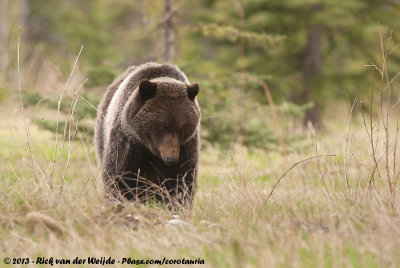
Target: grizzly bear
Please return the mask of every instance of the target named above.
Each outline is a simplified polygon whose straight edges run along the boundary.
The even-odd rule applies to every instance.
[[[142,65],[130,67],[109,86],[99,106],[95,130],[95,138],[96,150],[107,197],[116,197],[120,200],[155,200],[184,205],[191,205],[196,186],[199,151],[200,109],[196,97],[199,91],[199,87],[197,83],[190,84],[185,74],[176,66],[164,64],[148,63]]]

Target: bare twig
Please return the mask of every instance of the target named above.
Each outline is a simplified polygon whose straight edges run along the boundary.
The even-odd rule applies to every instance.
[[[23,102],[21,82],[20,67],[20,50],[21,28],[19,27],[18,41],[17,52],[17,68],[18,74],[17,72],[18,78],[18,84],[20,103],[22,112],[23,120],[24,125],[28,148],[32,163],[33,162],[43,176],[44,174],[40,167],[34,158],[31,146],[31,140],[29,124],[26,121],[25,111]],[[38,177],[36,173],[34,168],[32,166],[32,169],[35,179],[36,182],[38,182]]]
[[[336,154],[325,154],[323,155],[319,155],[307,158],[302,160],[295,163],[287,170],[285,172],[276,182],[273,187],[266,200],[265,203],[267,203],[272,195],[275,189],[280,182],[293,168],[302,163],[316,158],[325,157],[336,157]]]
[[[351,192],[350,186],[350,182],[348,174],[347,159],[347,155],[349,148],[350,135],[350,131],[352,124],[352,118],[355,105],[355,104],[357,100],[357,96],[354,100],[352,105],[350,104],[350,100],[347,101],[349,101],[350,109],[350,113],[349,117],[348,128],[346,133],[346,137],[345,150],[343,158],[343,166],[346,186],[349,193],[349,199],[350,197],[350,190]]]
[[[78,93],[79,91],[88,80],[87,78],[74,92],[74,93],[70,106],[65,122],[63,136],[64,137],[61,151],[64,152],[65,138],[66,138],[67,130],[68,126],[70,126],[75,108],[78,101],[79,96]]]
[[[58,104],[57,112],[56,127],[56,135],[55,148],[53,160],[49,179],[51,189],[53,186],[53,182],[52,177],[55,165],[57,155],[58,145],[58,137],[59,119],[61,102],[71,78],[73,74],[77,64],[79,58],[83,49],[83,45],[82,45],[78,54],[76,58],[74,63],[73,68],[64,86],[64,88],[59,99]]]
[[[78,96],[82,99],[94,109],[97,111],[99,110],[95,107],[95,106],[82,96],[80,95]],[[103,115],[102,115],[103,117],[105,116]]]
[[[383,73],[381,77],[381,83],[383,83],[386,78],[386,86],[381,88],[380,95],[380,104],[382,123],[384,128],[385,136],[385,165],[386,175],[388,183],[389,191],[392,199],[393,197],[393,191],[391,177],[390,175],[389,148],[390,139],[389,134],[389,107],[391,91],[389,86],[394,80],[398,76],[396,75],[389,83],[386,64],[387,55],[388,51],[389,43],[391,39],[391,32],[388,38],[387,43],[386,49],[384,49],[383,44],[383,40],[380,25],[379,26],[379,31],[381,50],[383,63],[382,64],[382,69]],[[389,90],[387,100],[387,110],[385,114],[383,106],[383,97],[384,91],[389,87]],[[393,202],[392,205],[393,207]]]
[[[370,127],[369,138],[371,146],[372,154],[372,159],[374,163],[374,167],[369,181],[369,186],[370,188],[372,182],[376,183],[373,179],[376,171],[378,173],[378,177],[381,178],[380,172],[378,166],[379,161],[377,161],[376,153],[376,149],[374,143],[373,134],[374,136],[373,129],[373,106],[374,92],[376,77],[376,71],[374,71],[374,73],[371,90],[370,105],[369,120],[370,118]],[[364,124],[367,132],[368,134],[368,129],[365,123],[365,119],[364,120]],[[364,114],[362,112],[362,114],[364,118]]]
[[[399,128],[400,110],[400,105],[398,105],[398,108],[396,120],[396,129],[395,140],[393,156],[393,177],[394,175],[393,182],[393,187],[394,191],[393,196],[393,200],[395,203],[396,199],[396,186],[397,182],[396,173],[396,164],[397,148],[398,142]],[[398,103],[400,100],[400,88],[399,86],[398,97]]]
[[[319,174],[322,181],[325,189],[327,193],[330,200],[333,201],[329,191],[327,187],[323,173],[321,169],[320,162],[320,157],[318,157],[317,160],[317,165],[319,170]],[[315,139],[315,152],[317,156],[318,154],[318,129],[316,126],[315,131],[316,132]]]
[[[363,67],[374,67],[375,71],[376,69],[382,76],[382,71],[376,66],[377,65],[373,63],[371,59],[369,59],[369,60],[371,64],[369,65],[363,65]]]
[[[87,78],[78,88],[78,89],[74,91],[74,97],[72,101],[71,107],[66,120],[64,132],[64,139],[65,141],[65,136],[67,124],[68,124],[68,153],[67,162],[65,167],[63,177],[62,175],[61,181],[60,192],[62,191],[64,183],[67,173],[69,167],[71,152],[71,123],[73,114],[75,110],[76,104],[78,100],[78,93],[79,91],[88,80]],[[78,128],[78,126],[76,126],[74,136]],[[63,143],[63,148],[64,146],[64,141]]]
[[[400,43],[398,43],[388,54],[388,56],[397,49],[400,45]]]

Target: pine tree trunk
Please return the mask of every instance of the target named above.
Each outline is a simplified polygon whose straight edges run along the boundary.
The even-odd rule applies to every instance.
[[[243,78],[238,85],[237,100],[238,109],[239,113],[239,119],[237,122],[237,130],[236,128],[237,136],[237,143],[243,146],[245,142],[246,138],[246,128],[245,124],[246,120],[246,104],[244,100],[245,98],[245,90],[246,84]],[[245,15],[242,4],[238,0],[235,3],[235,8],[237,12],[239,20],[239,25],[238,29],[239,31],[239,35],[237,40],[238,54],[238,59],[240,63],[239,67],[239,72],[243,72],[245,71],[243,67],[242,63],[245,57],[245,40],[242,35],[243,30],[244,32],[245,19]]]
[[[30,39],[32,33],[30,32],[32,24],[31,26],[29,15],[30,17],[30,4],[28,0],[21,0],[20,3],[20,24],[22,36],[20,36],[24,39]]]
[[[164,24],[164,43],[165,41],[164,49],[164,53],[163,58],[164,62],[169,63],[173,62],[174,54],[174,39],[173,18],[173,0],[165,0],[165,6],[164,17],[166,17],[166,20]]]
[[[0,70],[2,70],[6,69],[9,63],[8,50],[8,45],[9,31],[7,11],[8,9],[8,1],[0,1]]]
[[[321,125],[320,108],[317,102],[313,99],[311,95],[311,91],[318,90],[316,80],[320,75],[322,71],[322,46],[323,30],[324,28],[322,24],[315,24],[311,26],[308,36],[307,42],[304,53],[303,64],[302,69],[303,83],[303,87],[302,92],[300,97],[302,103],[313,102],[314,106],[305,112],[304,125],[306,126],[310,122],[314,126],[320,127]],[[316,5],[313,9],[313,13],[317,13],[322,11],[322,5]]]

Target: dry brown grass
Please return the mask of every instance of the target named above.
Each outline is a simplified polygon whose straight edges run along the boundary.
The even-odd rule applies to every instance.
[[[193,226],[188,229],[176,229],[164,224],[174,216],[171,211],[153,205],[127,204],[124,208],[104,202],[101,182],[98,176],[92,148],[87,155],[84,146],[77,144],[69,163],[70,169],[67,173],[65,190],[60,192],[57,187],[52,189],[48,186],[46,177],[40,177],[37,183],[27,165],[30,160],[22,134],[13,131],[13,136],[2,133],[2,174],[1,217],[2,228],[0,234],[2,255],[13,257],[23,257],[48,256],[70,258],[95,256],[130,257],[138,259],[161,258],[204,258],[207,266],[263,267],[267,266],[292,266],[296,267],[325,266],[339,267],[346,266],[395,266],[400,261],[398,251],[400,244],[400,220],[397,212],[399,208],[398,202],[391,204],[391,196],[385,181],[377,182],[374,188],[369,187],[371,164],[365,151],[366,136],[357,135],[360,140],[353,140],[348,154],[344,155],[346,145],[341,143],[343,136],[330,134],[320,138],[319,150],[337,154],[336,158],[321,159],[319,172],[316,159],[311,159],[293,168],[277,186],[272,196],[268,199],[271,189],[286,167],[285,160],[278,155],[261,152],[249,152],[244,148],[232,148],[231,155],[237,163],[233,164],[228,153],[217,153],[210,148],[202,153],[199,187],[192,210],[178,212],[181,218]],[[38,130],[32,128],[33,152],[39,164],[49,173],[51,165],[54,140],[41,139]],[[31,211],[38,211],[51,217],[62,225],[64,231],[61,235],[38,227],[32,235],[29,230],[24,216]],[[54,179],[63,176],[67,159],[66,154],[55,163]],[[288,157],[291,163],[304,158],[313,153],[311,149]],[[325,177],[327,192],[321,180],[321,174]],[[59,180],[55,185],[61,185]]]
[[[72,134],[67,128],[64,136],[56,136],[33,127],[25,128],[24,119],[14,102],[0,109],[0,190],[0,211],[1,215],[0,244],[1,257],[35,258],[41,256],[58,258],[99,257],[146,259],[169,258],[204,259],[206,267],[396,267],[400,261],[400,225],[398,193],[399,165],[398,147],[399,87],[388,77],[385,63],[389,54],[388,45],[382,45],[383,64],[380,68],[372,64],[377,73],[372,91],[373,95],[363,114],[354,112],[361,102],[350,102],[346,116],[327,124],[329,130],[319,134],[312,129],[305,131],[312,146],[284,156],[273,152],[251,151],[234,145],[228,153],[211,148],[203,150],[201,156],[199,186],[192,209],[178,211],[180,218],[190,224],[191,228],[175,228],[165,224],[175,213],[158,205],[131,203],[119,206],[105,201],[92,144],[70,140]],[[25,216],[32,211],[40,212],[61,225],[62,232],[52,232],[50,228],[37,226],[31,234]],[[27,110],[26,115],[39,111]],[[25,138],[29,137],[29,147]]]

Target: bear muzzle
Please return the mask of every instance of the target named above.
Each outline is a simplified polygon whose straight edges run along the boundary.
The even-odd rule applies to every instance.
[[[164,153],[160,152],[162,160],[168,165],[170,165],[170,166],[178,164],[179,160],[179,146],[178,149],[172,150],[167,150],[169,151]]]
[[[174,165],[178,164],[179,160],[180,149],[179,136],[175,135],[166,135],[162,140],[158,148],[159,151],[162,159],[166,164],[171,166]]]
[[[163,161],[168,165],[173,166],[171,165],[176,165],[179,161],[179,154],[178,157],[172,156],[173,157],[169,157],[169,156],[164,159]]]

